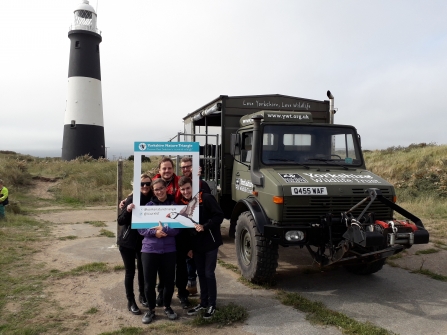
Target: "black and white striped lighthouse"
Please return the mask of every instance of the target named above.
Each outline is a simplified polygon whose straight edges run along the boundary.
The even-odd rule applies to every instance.
[[[74,11],[74,21],[69,31],[68,36],[70,40],[70,52],[68,78],[68,90],[65,113],[62,155],[62,160],[71,160],[87,154],[97,159],[105,156],[105,147],[103,113],[99,46],[102,40],[101,33],[96,27],[97,15],[94,9],[87,0],[83,0]]]

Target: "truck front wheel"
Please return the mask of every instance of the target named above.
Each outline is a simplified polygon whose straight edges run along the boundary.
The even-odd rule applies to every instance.
[[[243,276],[244,277],[254,283],[272,282],[278,265],[278,245],[268,240],[261,234],[257,230],[255,220],[249,211],[241,213],[237,221],[235,240],[239,267]]]

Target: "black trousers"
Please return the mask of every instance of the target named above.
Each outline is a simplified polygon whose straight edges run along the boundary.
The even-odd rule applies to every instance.
[[[138,269],[138,278],[139,294],[144,296],[144,280],[142,263],[141,256],[141,251],[121,246],[120,245],[119,250],[121,254],[125,268],[125,278],[124,282],[127,300],[131,301],[135,300],[134,291],[134,280],[136,269]]]
[[[176,252],[164,253],[165,254],[149,253],[142,252],[142,259],[144,275],[144,285],[145,295],[149,305],[149,309],[152,310],[156,308],[156,291],[155,291],[157,276],[157,272],[161,282],[164,284],[162,294],[163,292],[163,305],[166,307],[170,307],[174,290],[175,272]]]
[[[186,288],[188,280],[188,272],[186,260],[188,251],[182,250],[178,250],[176,253],[176,260],[175,281],[175,285],[178,290],[178,294],[179,298],[185,298],[189,296],[189,292]],[[163,281],[160,277],[160,281],[157,289],[159,293],[163,291],[164,287]]]
[[[207,252],[194,252],[193,257],[196,265],[198,277],[199,277],[201,306],[216,306],[217,294],[217,284],[215,275],[215,271],[217,263],[218,248]]]

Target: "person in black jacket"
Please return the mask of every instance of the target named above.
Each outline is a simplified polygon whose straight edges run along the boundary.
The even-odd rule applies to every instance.
[[[144,280],[142,263],[141,258],[142,242],[143,238],[136,229],[131,229],[132,211],[133,195],[129,195],[118,218],[118,224],[123,227],[119,230],[117,242],[125,267],[125,278],[124,282],[127,300],[128,300],[128,310],[135,315],[142,314],[136,303],[134,293],[134,279],[136,270],[135,263],[135,259],[137,264],[138,274],[139,300],[146,308],[148,305],[144,290]],[[141,174],[141,184],[140,205],[146,205],[151,199],[153,195],[151,188],[151,178],[146,174]]]
[[[217,263],[218,247],[223,244],[220,227],[225,216],[213,195],[201,192],[199,204],[199,224],[195,224],[195,229],[197,233],[192,241],[192,250],[187,254],[194,259],[196,266],[199,279],[200,289],[200,304],[187,311],[187,315],[195,315],[200,311],[206,309],[206,313],[202,316],[206,319],[213,317],[216,310],[217,290],[217,286],[215,274],[215,270]],[[192,191],[192,180],[188,177],[182,177],[179,181],[179,187],[182,197],[186,201],[191,200],[193,196]]]
[[[191,296],[197,294],[196,278],[197,278],[196,268],[194,260],[186,256],[187,276],[187,285],[186,289]],[[193,167],[193,162],[191,156],[183,156],[180,162],[180,166],[183,176],[188,177],[192,179]],[[199,192],[211,194],[211,190],[209,186],[205,181],[201,179],[201,170],[200,165],[198,170],[199,178]],[[186,250],[185,255],[186,255],[189,250]],[[183,281],[178,284],[183,285]],[[189,305],[186,307],[190,307]]]

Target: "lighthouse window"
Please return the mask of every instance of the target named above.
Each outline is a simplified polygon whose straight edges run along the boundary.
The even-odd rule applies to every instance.
[[[96,48],[97,53],[99,53],[99,45],[97,45]]]
[[[80,41],[76,41],[75,44],[75,48],[80,48]]]
[[[73,120],[71,122],[71,128],[76,128],[76,122],[77,121]]]

